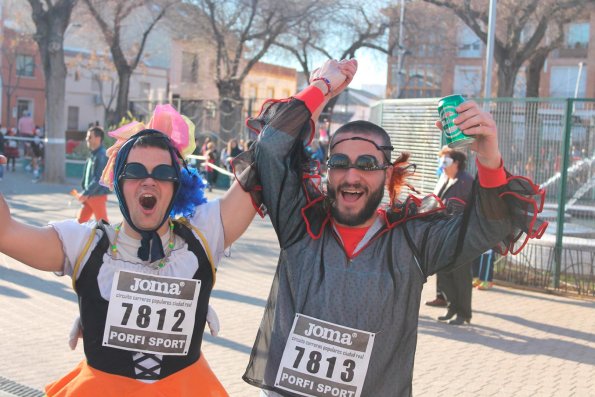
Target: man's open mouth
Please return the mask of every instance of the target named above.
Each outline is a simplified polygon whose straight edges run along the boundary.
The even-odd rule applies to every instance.
[[[142,209],[151,210],[155,207],[157,201],[156,197],[150,194],[142,194],[139,199],[139,204],[144,208]]]
[[[357,200],[364,194],[364,190],[354,189],[341,189],[341,194],[344,200],[348,202],[352,202]]]

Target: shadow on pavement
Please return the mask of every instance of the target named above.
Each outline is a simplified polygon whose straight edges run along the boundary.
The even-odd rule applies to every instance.
[[[25,299],[31,297],[27,294],[21,291],[17,290],[4,286],[0,286],[0,295],[6,296],[12,298]]]
[[[42,292],[76,303],[77,299],[74,292],[63,284],[55,281],[51,281],[26,273],[0,266],[0,279]],[[0,290],[0,294],[2,294],[3,290]]]
[[[266,304],[266,300],[245,295],[227,291],[219,290],[212,290],[211,297],[216,298],[244,303],[254,305],[261,308],[264,308]]]
[[[595,308],[595,301],[582,301],[574,299],[561,296],[552,295],[551,297],[546,294],[542,292],[537,292],[533,294],[529,294],[525,293],[521,290],[515,290],[508,288],[497,288],[496,292],[508,295],[519,296],[530,299],[541,300],[549,302],[554,302],[566,305],[571,305],[575,306],[591,308]],[[564,301],[560,300],[564,298]]]
[[[561,336],[565,336],[574,339],[580,339],[589,342],[595,342],[595,333],[589,333],[565,328],[550,324],[540,323],[517,316],[505,314],[480,311],[476,310],[475,313],[478,313],[499,318],[518,324],[545,332]]]
[[[215,337],[211,335],[205,331],[203,338],[206,342],[207,341],[212,344],[228,348],[241,353],[250,354],[252,347],[241,344],[220,336]]]
[[[510,332],[500,329],[474,324],[463,326],[455,326],[440,322],[429,316],[419,316],[419,333],[472,344],[476,344],[518,355],[543,355],[589,365],[595,365],[595,349],[585,345],[562,340],[552,331],[552,338],[535,338]],[[548,328],[544,323],[543,327]]]

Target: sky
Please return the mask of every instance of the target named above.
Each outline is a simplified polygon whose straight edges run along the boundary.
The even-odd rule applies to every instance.
[[[351,84],[351,87],[361,89],[368,85],[379,85],[385,87],[387,82],[387,55],[379,52],[364,48],[357,51],[356,58],[358,61],[358,71],[354,79]],[[267,54],[262,60],[264,62],[294,68],[300,73],[301,67],[298,62],[289,57],[284,54],[276,52],[272,52],[271,54]],[[376,95],[382,95],[384,88],[375,91]],[[322,63],[324,59],[317,61]]]
[[[387,78],[387,58],[386,54],[378,53],[380,52],[366,49],[362,49],[357,52],[356,58],[358,61],[358,71],[351,85],[352,87],[361,89],[366,85],[379,85],[386,86]]]

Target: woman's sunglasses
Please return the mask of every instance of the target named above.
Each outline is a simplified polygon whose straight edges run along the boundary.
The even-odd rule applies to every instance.
[[[150,178],[161,181],[173,182],[177,182],[178,180],[177,172],[173,166],[165,164],[161,164],[155,167],[151,173],[148,172],[145,166],[139,163],[132,162],[125,165],[123,172],[119,177],[119,179],[143,179]]]
[[[360,155],[353,164],[347,155],[341,153],[337,153],[330,156],[327,162],[327,169],[333,169],[346,170],[350,168],[355,168],[362,171],[369,171],[384,170],[390,166],[386,164],[379,165],[377,158],[371,155]]]

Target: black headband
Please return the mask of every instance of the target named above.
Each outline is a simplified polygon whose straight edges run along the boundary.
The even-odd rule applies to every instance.
[[[387,158],[385,151],[387,150],[392,152],[395,148],[391,145],[388,146],[384,145],[379,145],[375,142],[372,140],[365,138],[356,136],[356,137],[345,138],[333,143],[330,147],[329,152],[338,144],[345,141],[354,140],[366,141],[374,145],[376,149],[377,149],[382,152],[385,159],[388,163],[391,163],[390,158]]]

